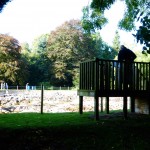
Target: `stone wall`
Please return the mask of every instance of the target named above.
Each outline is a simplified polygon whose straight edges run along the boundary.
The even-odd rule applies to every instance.
[[[135,101],[135,112],[138,113],[146,114],[150,114],[150,105],[149,107],[150,103],[150,99],[146,98],[138,97],[140,98],[136,98]]]

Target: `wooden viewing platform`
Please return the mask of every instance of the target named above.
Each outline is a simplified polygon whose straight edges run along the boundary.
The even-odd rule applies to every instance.
[[[109,97],[123,97],[123,107],[124,117],[127,118],[127,97],[131,97],[131,112],[135,112],[135,98],[138,97],[144,97],[150,100],[150,63],[142,62],[133,62],[131,63],[123,61],[121,62],[114,60],[106,60],[97,59],[93,60],[80,63],[80,81],[78,93],[79,97],[79,111],[81,115],[83,112],[83,96],[89,96],[94,97],[94,107],[95,119],[98,120],[99,118],[99,97],[106,97],[106,110],[108,114],[109,112]]]

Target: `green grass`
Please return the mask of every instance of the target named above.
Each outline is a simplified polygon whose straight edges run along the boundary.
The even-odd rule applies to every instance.
[[[0,147],[3,147],[4,150],[49,150],[109,150],[113,149],[118,150],[148,150],[150,146],[150,115],[142,115],[134,116],[130,117],[126,120],[119,116],[114,117],[105,116],[107,117],[101,117],[99,121],[95,121],[92,116],[90,112],[80,115],[77,113],[57,113],[43,114],[43,115],[35,113],[6,114],[0,114]],[[111,116],[115,113],[114,112],[109,115]]]

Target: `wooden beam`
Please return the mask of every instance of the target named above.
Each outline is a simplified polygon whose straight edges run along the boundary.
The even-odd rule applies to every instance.
[[[101,112],[103,112],[103,97],[101,97]]]
[[[43,106],[44,94],[44,87],[42,83],[41,88],[41,114],[43,114]]]
[[[135,113],[135,99],[136,98],[132,97],[130,99],[130,108],[132,113]]]
[[[94,107],[95,119],[98,120],[99,120],[99,98],[100,97],[96,96],[94,98]]]
[[[79,96],[79,113],[82,114],[83,114],[83,96]]]
[[[106,113],[109,114],[109,97],[106,97]]]
[[[148,101],[148,107],[149,111],[148,109],[149,112],[149,116],[150,114],[150,98]],[[150,92],[148,95],[148,99],[150,96]]]
[[[124,96],[123,101],[123,107],[124,119],[127,119],[127,96]]]

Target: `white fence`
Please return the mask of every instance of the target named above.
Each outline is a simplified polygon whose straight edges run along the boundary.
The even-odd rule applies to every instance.
[[[19,85],[14,86],[10,86],[6,83],[1,83],[1,89],[0,90],[11,90],[9,89],[14,90],[19,90],[23,89],[26,90],[24,89],[29,90],[41,90],[41,86],[34,86],[36,85],[31,86],[33,85],[29,86],[31,85],[25,86],[17,86]],[[47,90],[71,90],[76,88],[74,87],[68,87],[70,86],[65,87],[59,86],[60,87],[50,86],[44,86],[44,89]]]

